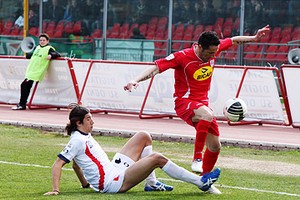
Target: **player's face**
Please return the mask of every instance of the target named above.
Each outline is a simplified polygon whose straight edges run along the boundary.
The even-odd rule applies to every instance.
[[[209,46],[209,48],[207,49],[203,49],[199,44],[200,49],[199,47],[199,55],[198,55],[201,59],[203,62],[207,62],[210,59],[214,57],[218,49],[218,46]]]
[[[93,121],[91,113],[87,113],[89,114],[86,114],[83,120],[83,123],[79,124],[78,127],[79,130],[85,133],[91,133],[93,128],[94,121]]]

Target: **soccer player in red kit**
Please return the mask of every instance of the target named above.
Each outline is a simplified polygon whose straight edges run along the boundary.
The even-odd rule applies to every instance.
[[[138,83],[148,79],[171,68],[174,69],[175,86],[175,91],[174,95],[175,101],[175,110],[177,115],[188,124],[192,126],[196,129],[196,134],[194,148],[194,153],[192,167],[192,171],[204,174],[210,172],[214,167],[217,161],[221,146],[219,138],[219,132],[218,125],[214,116],[213,112],[209,106],[209,101],[208,96],[216,58],[220,52],[227,49],[233,45],[251,42],[258,42],[270,29],[269,24],[257,31],[256,35],[250,36],[237,36],[220,40],[215,32],[210,31],[201,33],[197,43],[193,44],[192,47],[173,53],[166,57],[155,61],[155,65],[150,67],[128,83],[123,89],[130,91],[138,87]],[[212,186],[209,192],[216,194],[222,193],[218,189]],[[205,144],[207,147],[202,157],[202,152]]]

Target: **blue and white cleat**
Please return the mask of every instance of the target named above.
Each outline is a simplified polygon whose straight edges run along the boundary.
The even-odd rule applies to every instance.
[[[203,191],[208,191],[212,185],[213,183],[217,181],[220,175],[221,171],[219,168],[216,168],[216,169],[209,173],[205,174],[201,177],[201,182],[204,184],[200,187],[199,188]]]
[[[147,185],[146,183],[144,190],[145,191],[171,191],[173,190],[173,186],[167,185],[161,182],[158,181],[154,184],[156,185]]]

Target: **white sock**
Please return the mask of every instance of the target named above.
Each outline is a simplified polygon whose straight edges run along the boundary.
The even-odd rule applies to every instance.
[[[166,174],[175,179],[176,179],[191,183],[199,187],[201,187],[202,186],[201,177],[193,173],[192,173],[185,169],[177,165],[171,161],[169,160],[162,169]]]
[[[150,185],[154,185],[157,181],[156,174],[155,176],[155,171],[153,170],[146,179],[146,183]],[[146,146],[143,150],[141,154],[141,158],[143,158],[152,154],[153,153],[152,146],[151,144],[150,146]]]

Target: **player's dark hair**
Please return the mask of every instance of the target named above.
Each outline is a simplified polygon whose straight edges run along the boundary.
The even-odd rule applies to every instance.
[[[200,36],[198,40],[198,44],[201,45],[201,46],[204,50],[209,48],[211,46],[217,46],[221,43],[220,42],[219,38],[216,32],[212,31],[205,31],[207,32],[203,32]]]
[[[77,104],[70,104],[69,107],[70,108],[72,109],[69,114],[69,123],[66,125],[65,130],[66,130],[68,135],[71,135],[72,132],[76,130],[77,130],[77,124],[75,124],[79,121],[81,123],[83,123],[83,120],[86,114],[90,113],[90,111],[89,109],[84,107]]]

